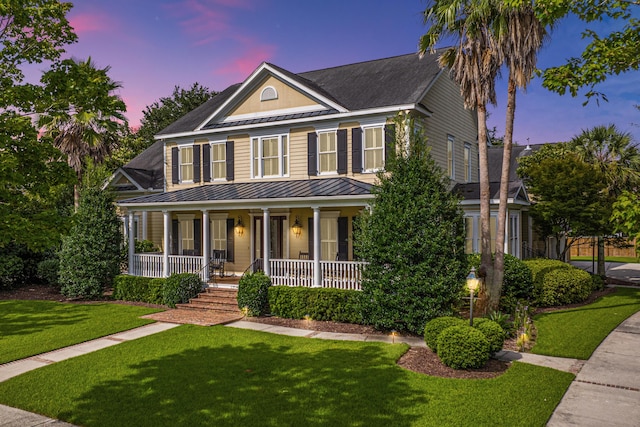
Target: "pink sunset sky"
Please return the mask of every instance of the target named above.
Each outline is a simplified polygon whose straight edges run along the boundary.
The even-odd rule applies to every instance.
[[[426,31],[421,14],[427,4],[422,0],[324,0],[320,1],[282,0],[83,0],[74,2],[69,18],[79,37],[78,43],[68,47],[65,55],[85,60],[89,55],[99,67],[111,66],[110,77],[123,85],[119,93],[127,105],[127,116],[132,126],[138,126],[145,107],[162,97],[170,95],[176,85],[187,88],[195,82],[217,91],[244,80],[263,61],[271,62],[292,72],[300,72],[415,52],[420,35]],[[520,144],[565,141],[589,127],[614,123],[623,131],[630,132],[640,143],[640,112],[633,106],[640,103],[640,72],[631,72],[608,79],[597,88],[608,96],[609,102],[591,102],[583,108],[583,97],[559,96],[541,87],[539,78],[532,83],[525,94],[520,92],[517,103],[515,139]],[[539,68],[562,64],[567,58],[578,55],[586,44],[579,36],[585,25],[575,20],[564,20],[554,31],[539,57]],[[489,127],[496,126],[500,136],[504,129],[505,79],[499,82],[498,107],[492,110]],[[606,29],[613,24],[602,22],[596,29]]]

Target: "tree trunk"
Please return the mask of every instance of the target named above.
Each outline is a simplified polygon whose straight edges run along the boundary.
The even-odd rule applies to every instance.
[[[508,96],[506,114],[506,122],[504,139],[503,144],[503,156],[501,173],[497,229],[496,234],[496,242],[493,277],[489,287],[489,308],[495,310],[498,306],[502,288],[504,275],[504,259],[505,239],[508,216],[508,209],[507,208],[510,177],[513,131],[516,103],[516,86],[513,79],[509,77],[508,88]]]
[[[604,278],[606,274],[605,263],[605,239],[598,235],[597,240],[597,274]]]
[[[80,193],[80,184],[75,184],[74,187],[74,212],[77,212],[79,207]]]
[[[491,245],[490,214],[490,193],[488,171],[488,154],[487,139],[486,116],[486,105],[480,103],[477,107],[478,123],[479,170],[480,200],[480,210],[481,264],[478,273],[479,277],[484,280],[489,294],[489,285],[493,279],[493,269]],[[491,298],[490,293],[487,297]]]

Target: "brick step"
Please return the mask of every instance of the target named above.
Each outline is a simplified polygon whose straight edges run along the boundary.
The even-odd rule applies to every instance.
[[[205,288],[205,290],[199,295],[212,295],[210,294],[221,296],[236,298],[238,290],[233,288]]]
[[[196,299],[194,299],[190,302],[185,304],[176,304],[176,308],[189,309],[206,310],[213,311],[229,313],[238,313],[242,312],[238,309],[237,304],[220,304],[204,302],[200,302]]]
[[[190,299],[190,301],[198,301],[212,303],[228,304],[237,305],[237,298],[235,295],[233,296],[220,295],[216,294],[203,293],[194,298]]]

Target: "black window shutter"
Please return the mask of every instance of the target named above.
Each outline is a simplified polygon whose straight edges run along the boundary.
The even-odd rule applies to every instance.
[[[227,218],[226,222],[227,228],[227,254],[226,258],[227,262],[234,262],[234,243],[235,239],[234,224],[234,218]]]
[[[196,182],[200,182],[200,162],[201,156],[200,149],[200,145],[193,145],[193,181]]]
[[[171,150],[171,157],[172,183],[174,184],[178,184],[179,182],[179,151],[177,147],[173,147]]]
[[[171,229],[171,254],[176,255],[179,253],[179,222],[177,219],[173,219],[175,220],[172,220]]]
[[[198,218],[193,220],[194,234],[194,256],[202,256],[202,220]]]
[[[352,173],[361,173],[362,171],[362,128],[352,128]]]
[[[308,247],[309,257],[310,259],[314,259],[314,226],[313,228],[314,222],[313,217],[309,217],[311,218],[308,218]]]
[[[314,132],[310,132],[308,135],[308,176],[317,176],[317,134]]]
[[[338,217],[338,251],[337,260],[344,261],[348,260],[348,217]]]
[[[207,143],[202,146],[202,160],[203,178],[203,182],[211,182],[211,145]]]
[[[390,152],[395,149],[395,125],[385,125],[384,131],[385,139],[385,166],[388,160]]]
[[[226,141],[226,178],[229,182],[234,180],[234,141]]]
[[[358,222],[358,217],[354,216],[352,218],[352,227],[351,232],[352,230],[352,236],[356,236],[359,223]],[[358,259],[356,256],[355,244],[352,244],[352,260],[356,260]],[[351,240],[355,241],[355,237]]]
[[[341,129],[337,131],[337,172],[340,174],[347,174],[347,129]]]

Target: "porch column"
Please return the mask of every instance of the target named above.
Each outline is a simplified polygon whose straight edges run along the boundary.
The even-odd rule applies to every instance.
[[[134,231],[134,212],[129,210],[128,215],[128,256],[129,274],[136,274],[134,267],[135,240]]]
[[[163,255],[163,277],[169,277],[170,273],[169,262],[170,240],[171,220],[171,216],[169,211],[163,210],[164,236]]]
[[[142,225],[141,236],[142,240],[147,240],[148,238],[147,227],[148,229],[148,213],[147,211],[143,211],[141,215]]]
[[[314,251],[314,287],[322,287],[322,274],[320,264],[321,253],[320,222],[320,207],[312,207],[313,211],[313,236],[314,240],[313,245]]]
[[[203,271],[203,277],[206,284],[209,280],[209,270],[208,265],[210,254],[210,228],[209,215],[208,210],[204,209],[202,211],[202,242],[203,254],[202,252],[203,259],[202,261],[204,270]]]
[[[269,208],[263,208],[263,242],[264,240],[263,249],[263,264],[264,271],[267,276],[270,276],[270,215]]]

